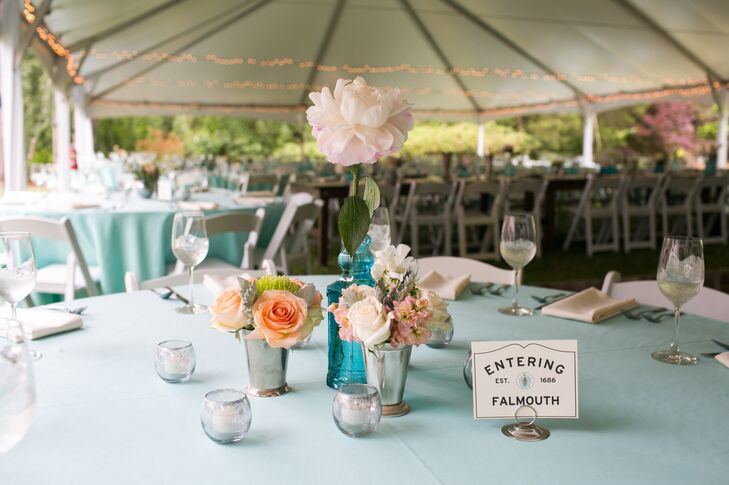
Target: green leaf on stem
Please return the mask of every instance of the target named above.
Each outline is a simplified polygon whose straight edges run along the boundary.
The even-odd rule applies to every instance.
[[[367,205],[364,199],[358,196],[350,196],[345,199],[339,214],[338,223],[339,233],[346,250],[352,257],[366,236],[369,228],[370,218],[370,213]]]
[[[364,191],[363,196],[364,200],[367,205],[369,212],[370,218],[371,218],[375,210],[379,207],[380,203],[380,192],[379,188],[376,183],[371,177],[368,176],[364,178]]]

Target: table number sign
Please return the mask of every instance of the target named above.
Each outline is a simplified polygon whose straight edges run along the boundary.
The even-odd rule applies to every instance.
[[[550,434],[547,430],[533,423],[537,418],[578,418],[578,393],[577,340],[546,340],[542,341],[500,341],[472,343],[472,371],[474,410],[474,419],[515,419],[517,423],[504,427],[503,432],[511,437],[532,441],[545,438]],[[524,417],[531,418],[526,422],[519,419]]]

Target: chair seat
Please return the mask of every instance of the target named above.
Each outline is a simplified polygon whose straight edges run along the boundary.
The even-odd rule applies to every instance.
[[[37,270],[37,278],[34,290],[42,293],[61,294],[65,294],[67,277],[67,265],[58,263],[45,266]],[[82,273],[77,266],[74,281],[74,288],[78,290],[86,287]],[[99,282],[101,275],[101,269],[95,266],[88,267],[93,282]]]

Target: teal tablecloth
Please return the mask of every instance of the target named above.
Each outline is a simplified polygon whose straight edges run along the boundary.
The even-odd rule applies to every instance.
[[[35,365],[38,387],[37,414],[26,438],[14,449],[0,457],[0,483],[72,485],[149,483],[172,484],[436,484],[724,484],[729,476],[729,442],[725,415],[729,404],[729,370],[712,359],[702,359],[697,366],[677,367],[652,361],[649,353],[668,344],[672,323],[655,324],[618,317],[597,325],[544,317],[512,318],[495,312],[511,298],[467,295],[449,305],[456,326],[452,346],[438,350],[425,347],[415,348],[404,396],[413,411],[404,417],[384,419],[376,433],[361,439],[351,439],[338,432],[330,416],[334,392],[325,386],[326,358],[326,325],[316,328],[311,346],[290,355],[288,381],[294,391],[279,398],[251,398],[253,418],[249,437],[237,446],[217,446],[203,434],[198,420],[203,393],[221,387],[243,388],[248,383],[244,349],[232,336],[209,329],[209,315],[181,316],[172,311],[179,302],[161,300],[151,292],[102,296],[77,303],[88,306],[84,329],[32,342],[45,356]],[[523,443],[510,440],[499,432],[505,421],[474,421],[470,393],[462,379],[462,365],[472,340],[573,339],[579,340],[580,420],[542,420],[553,435],[542,443]],[[198,367],[191,382],[167,385],[156,376],[152,361],[156,342],[171,338],[189,339],[196,348]],[[729,340],[729,324],[686,315],[682,330],[683,348],[692,352],[719,350],[709,339]],[[322,290],[332,277],[310,277]],[[548,294],[550,290],[525,288],[524,297],[531,293]],[[197,287],[201,301],[211,300],[205,288]]]
[[[98,265],[101,270],[101,290],[104,294],[124,291],[123,277],[126,271],[135,271],[141,280],[167,275],[167,268],[176,261],[171,249],[171,231],[173,218],[177,209],[173,203],[151,200],[132,199],[121,208],[114,208],[112,202],[106,203],[99,208],[69,210],[48,208],[40,209],[24,209],[18,206],[1,207],[0,216],[34,215],[59,219],[67,216],[72,222],[83,253],[89,265]],[[257,246],[266,248],[283,212],[284,204],[279,200],[269,204],[252,198],[247,205],[239,205],[233,202],[229,194],[218,193],[196,194],[192,199],[218,202],[220,208],[206,213],[213,214],[234,211],[255,211],[258,207],[265,206],[266,214]],[[243,247],[247,234],[229,233],[211,237],[209,255],[237,265],[241,263]],[[35,240],[34,245],[39,267],[52,263],[65,262],[69,249],[65,243]]]

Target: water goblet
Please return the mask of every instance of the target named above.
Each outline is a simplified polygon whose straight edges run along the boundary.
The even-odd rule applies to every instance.
[[[36,285],[36,266],[34,253],[30,235],[26,232],[2,232],[0,236],[0,297],[10,304],[12,319],[17,321],[17,304],[28,296]],[[28,351],[33,361],[41,358],[41,353],[32,349]]]
[[[503,222],[500,246],[501,257],[514,269],[514,278],[515,292],[512,306],[499,308],[499,312],[513,316],[529,316],[533,314],[533,310],[528,308],[520,307],[518,302],[519,282],[519,273],[535,256],[537,248],[537,239],[535,222],[533,216],[526,214],[522,215],[506,215]]]
[[[189,304],[174,309],[179,313],[186,314],[195,314],[205,312],[208,308],[194,303],[193,284],[194,267],[201,263],[207,255],[209,247],[204,214],[200,211],[183,211],[175,214],[173,222],[172,235],[172,249],[177,259],[189,270]]]
[[[380,206],[373,213],[368,232],[371,239],[370,250],[374,253],[384,249],[391,244],[391,230],[389,210],[385,207]]]
[[[698,358],[679,349],[678,337],[680,317],[680,307],[700,292],[703,285],[705,270],[703,252],[703,243],[701,239],[688,237],[669,236],[664,238],[657,273],[657,283],[660,290],[674,305],[675,322],[672,342],[668,350],[656,351],[651,354],[653,358],[661,362],[677,365],[690,365],[698,363]]]
[[[25,342],[22,328],[18,320],[0,319],[0,454],[10,450],[22,440],[31,424],[35,409],[36,397],[34,380],[31,360]]]
[[[245,392],[232,389],[219,389],[207,393],[204,398],[201,413],[201,424],[204,432],[212,441],[222,444],[227,444],[239,442],[248,434],[251,425],[252,417],[250,403]]]
[[[376,387],[364,384],[347,384],[338,389],[333,402],[332,411],[334,420],[337,427],[344,434],[351,437],[358,437],[374,431],[380,423],[382,412],[382,407],[379,393]]]

